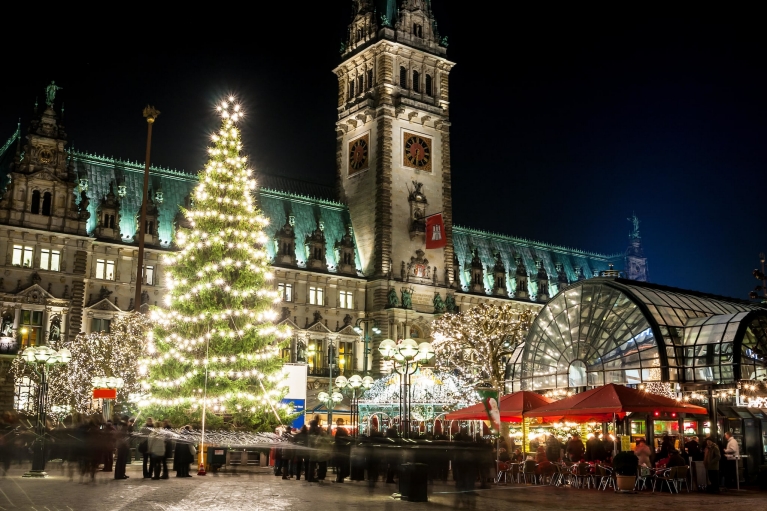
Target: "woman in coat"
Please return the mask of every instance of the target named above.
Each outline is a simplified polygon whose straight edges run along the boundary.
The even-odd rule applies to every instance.
[[[192,477],[190,473],[190,464],[195,460],[191,450],[191,444],[180,440],[176,442],[173,458],[173,468],[176,473],[176,477]]]

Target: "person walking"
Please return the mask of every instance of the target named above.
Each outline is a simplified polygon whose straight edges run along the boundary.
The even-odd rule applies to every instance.
[[[651,466],[651,451],[644,438],[639,438],[636,442],[634,452],[637,457],[639,461],[638,465],[650,468]]]
[[[725,475],[726,486],[730,488],[736,487],[737,483],[736,479],[737,475],[736,465],[740,454],[740,448],[738,443],[731,432],[726,432],[724,436],[726,444],[724,449],[725,461]]]
[[[155,426],[152,418],[148,417],[146,420],[141,432],[143,437],[138,446],[138,450],[142,455],[142,468],[144,478],[152,478],[151,454],[148,449],[148,439]]]
[[[115,441],[115,445],[117,452],[115,463],[114,478],[120,480],[130,478],[126,474],[126,467],[130,452],[129,443],[129,432],[128,417],[126,416],[122,416],[114,433]]]
[[[706,489],[708,493],[719,493],[719,466],[721,455],[718,447],[715,441],[712,437],[706,438],[706,446],[704,454],[704,462],[707,472],[709,483]]]

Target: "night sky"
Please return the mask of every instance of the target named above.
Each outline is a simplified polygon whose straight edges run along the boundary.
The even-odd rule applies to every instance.
[[[701,12],[677,17],[627,11],[553,11],[553,4],[536,12],[512,2],[452,2],[433,0],[441,34],[449,37],[448,57],[457,64],[451,75],[452,155],[455,223],[462,225],[609,254],[625,251],[630,226],[626,218],[637,212],[652,282],[744,298],[756,283],[751,276],[760,251],[767,251],[765,172],[767,165],[767,78],[762,21],[755,13]],[[57,109],[63,100],[69,138],[75,149],[143,161],[146,125],[140,111],[149,102],[162,112],[155,126],[152,161],[162,166],[195,171],[203,165],[209,133],[219,125],[212,106],[223,94],[236,93],[248,115],[243,126],[246,149],[257,170],[331,184],[335,173],[336,66],[352,2],[340,1],[290,4],[291,16],[264,11],[212,20],[206,11],[189,21],[158,20],[154,37],[112,24],[104,35],[70,25],[48,58],[7,65],[0,105],[0,144],[12,134],[19,116],[26,127],[36,95],[43,104],[43,89],[52,79],[64,88],[57,97]]]

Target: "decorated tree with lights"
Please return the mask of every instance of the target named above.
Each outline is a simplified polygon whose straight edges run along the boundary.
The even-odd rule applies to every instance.
[[[48,369],[48,391],[46,403],[46,411],[49,416],[60,419],[72,413],[91,414],[99,412],[93,397],[93,378],[121,378],[122,387],[118,389],[116,403],[125,405],[140,392],[139,377],[136,370],[136,362],[143,354],[146,335],[151,328],[149,319],[141,313],[132,313],[118,316],[112,321],[108,332],[81,333],[70,342],[63,337],[49,341],[48,347],[55,351],[65,348],[69,349],[72,358],[66,365],[54,365]],[[39,377],[32,367],[23,361],[21,357],[17,357],[13,363],[12,370],[16,386],[38,385]],[[30,401],[28,405],[33,405],[35,401]]]
[[[433,346],[435,354],[435,362],[438,368],[458,373],[467,381],[476,386],[489,386],[495,389],[503,389],[507,364],[517,345],[522,342],[534,317],[532,311],[515,309],[510,305],[481,304],[466,311],[454,314],[445,314],[433,322]]]
[[[268,283],[272,279],[265,245],[267,238],[263,231],[269,221],[255,208],[253,194],[256,184],[245,156],[241,155],[242,145],[237,123],[243,117],[240,108],[231,98],[216,107],[222,119],[221,129],[212,136],[213,147],[208,148],[210,159],[200,173],[191,209],[182,211],[191,227],[179,229],[175,238],[180,251],[166,257],[168,271],[166,309],[154,309],[151,314],[157,325],[148,338],[146,356],[139,361],[139,372],[145,376],[141,385],[147,394],[140,405],[147,407],[144,415],[169,420],[177,426],[187,423],[200,424],[204,412],[206,426],[269,430],[285,420],[290,410],[280,404],[283,391],[279,341],[290,335],[272,325],[277,315],[273,308],[280,298]]]

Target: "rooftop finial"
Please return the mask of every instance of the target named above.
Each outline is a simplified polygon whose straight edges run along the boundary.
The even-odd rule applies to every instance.
[[[55,81],[52,81],[50,85],[45,88],[46,96],[46,103],[49,107],[53,107],[55,96],[57,91],[63,88],[55,85]]]
[[[639,229],[640,221],[634,212],[632,212],[632,217],[626,220],[632,223],[633,228],[629,235],[629,239],[640,239],[640,233]]]

